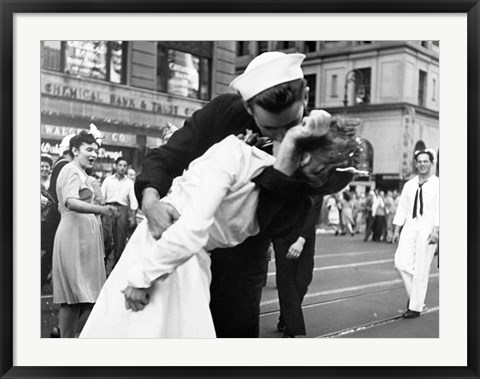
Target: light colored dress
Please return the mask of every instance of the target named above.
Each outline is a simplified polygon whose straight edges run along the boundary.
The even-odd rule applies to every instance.
[[[209,250],[234,246],[260,231],[255,216],[258,200],[259,190],[251,180],[262,172],[265,167],[273,165],[274,158],[258,149],[247,145],[232,135],[209,149],[204,155],[192,162],[187,171],[182,176],[175,179],[170,192],[162,201],[172,204],[182,216],[164,232],[158,241],[154,240],[149,231],[147,219],[141,222],[131,237],[119,261],[110,275],[79,338],[215,338],[215,332],[209,307],[210,295],[209,289],[211,277]],[[149,288],[149,303],[144,310],[137,312],[126,310],[124,296],[122,292],[129,285],[138,288]]]
[[[340,221],[340,215],[336,199],[332,196],[328,199],[327,203],[328,215],[328,223],[331,225],[339,225]]]
[[[342,201],[342,221],[344,225],[345,225],[349,224],[353,226],[354,225],[352,201],[348,201],[344,199]]]
[[[71,210],[66,207],[67,198],[75,198],[90,203],[94,202],[94,190],[85,172],[75,162],[71,162],[62,169],[59,175],[56,188],[61,219],[55,235],[53,253],[52,271],[53,291],[53,303],[66,303],[71,304],[95,302],[106,279],[104,263],[104,248],[100,225],[97,218],[94,214],[80,213]]]

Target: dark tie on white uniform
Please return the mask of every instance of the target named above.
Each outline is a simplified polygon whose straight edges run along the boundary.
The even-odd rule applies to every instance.
[[[417,216],[417,203],[419,197],[420,199],[420,209],[419,211],[420,215],[423,215],[423,200],[422,187],[426,182],[423,183],[418,185],[418,186],[415,197],[413,211],[412,218],[416,218]]]

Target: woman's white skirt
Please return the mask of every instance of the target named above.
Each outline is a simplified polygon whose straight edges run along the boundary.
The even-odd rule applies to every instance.
[[[203,250],[199,252],[164,279],[156,281],[149,290],[150,303],[141,311],[134,312],[125,308],[124,296],[122,292],[128,284],[126,280],[128,270],[137,265],[147,250],[155,247],[156,242],[148,228],[148,222],[145,220],[140,223],[131,237],[120,259],[104,285],[93,309],[79,338],[215,338],[215,331],[209,307],[210,295],[209,287],[211,279],[209,255]]]

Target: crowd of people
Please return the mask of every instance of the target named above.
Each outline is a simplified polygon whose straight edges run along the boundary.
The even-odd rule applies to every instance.
[[[357,234],[364,234],[364,241],[370,240],[377,242],[382,242],[393,243],[393,236],[394,228],[393,219],[398,207],[399,199],[399,194],[397,190],[389,190],[386,192],[378,189],[372,190],[367,189],[366,193],[358,193],[348,188],[335,194],[325,197],[323,207],[323,212],[321,213],[317,223],[317,233],[320,234],[328,231],[332,232],[336,235],[348,235],[353,236]]]
[[[269,246],[273,244],[276,262],[280,312],[277,328],[286,339],[307,334],[301,304],[312,279],[317,224],[323,204],[328,213],[328,222],[338,234],[357,234],[363,216],[366,225],[365,238],[388,241],[389,216],[394,214],[394,195],[371,192],[364,199],[344,190],[355,175],[368,174],[357,169],[365,151],[362,139],[356,134],[360,120],[331,115],[321,109],[307,112],[308,92],[301,65],[305,55],[268,52],[257,56],[230,86],[238,93],[218,96],[193,115],[165,144],[146,155],[141,172],[133,181],[128,176],[128,162],[122,158],[117,159],[114,173],[99,183],[92,173],[102,135],[95,127],[62,140],[62,157],[54,164],[50,180],[44,179],[44,162],[42,158],[42,222],[42,284],[43,280],[43,260],[51,262],[54,302],[60,306],[58,336],[88,338],[256,338],[259,334],[260,298],[267,274]],[[422,291],[415,291],[419,269],[403,266],[407,292],[417,294],[410,311],[418,312]],[[434,202],[421,201],[421,213],[434,211]],[[136,212],[140,206],[145,218],[136,226]],[[114,258],[111,273],[106,268],[110,255]],[[429,237],[429,244],[438,241],[438,235]],[[399,239],[396,228],[389,240]],[[406,220],[395,217],[397,226]]]

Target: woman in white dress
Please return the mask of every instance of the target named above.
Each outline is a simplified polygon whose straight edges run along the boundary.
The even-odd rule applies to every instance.
[[[188,169],[182,176],[175,179],[170,192],[162,201],[172,204],[182,216],[156,240],[150,234],[146,219],[137,227],[116,266],[109,277],[81,334],[80,338],[215,338],[215,332],[209,308],[210,260],[207,252],[215,248],[235,246],[260,231],[255,215],[258,202],[259,190],[251,180],[260,174],[265,167],[277,164],[274,157],[245,143],[232,135],[212,147],[201,157],[192,162]],[[300,168],[308,183],[320,187],[331,177],[336,168],[352,166],[357,160],[360,140],[354,136],[356,124],[343,123],[338,119],[331,120],[313,115],[304,119],[302,124],[289,130],[278,150],[277,162],[289,162],[290,169]],[[332,147],[339,147],[343,151],[334,153]],[[297,150],[301,143],[303,151]]]

